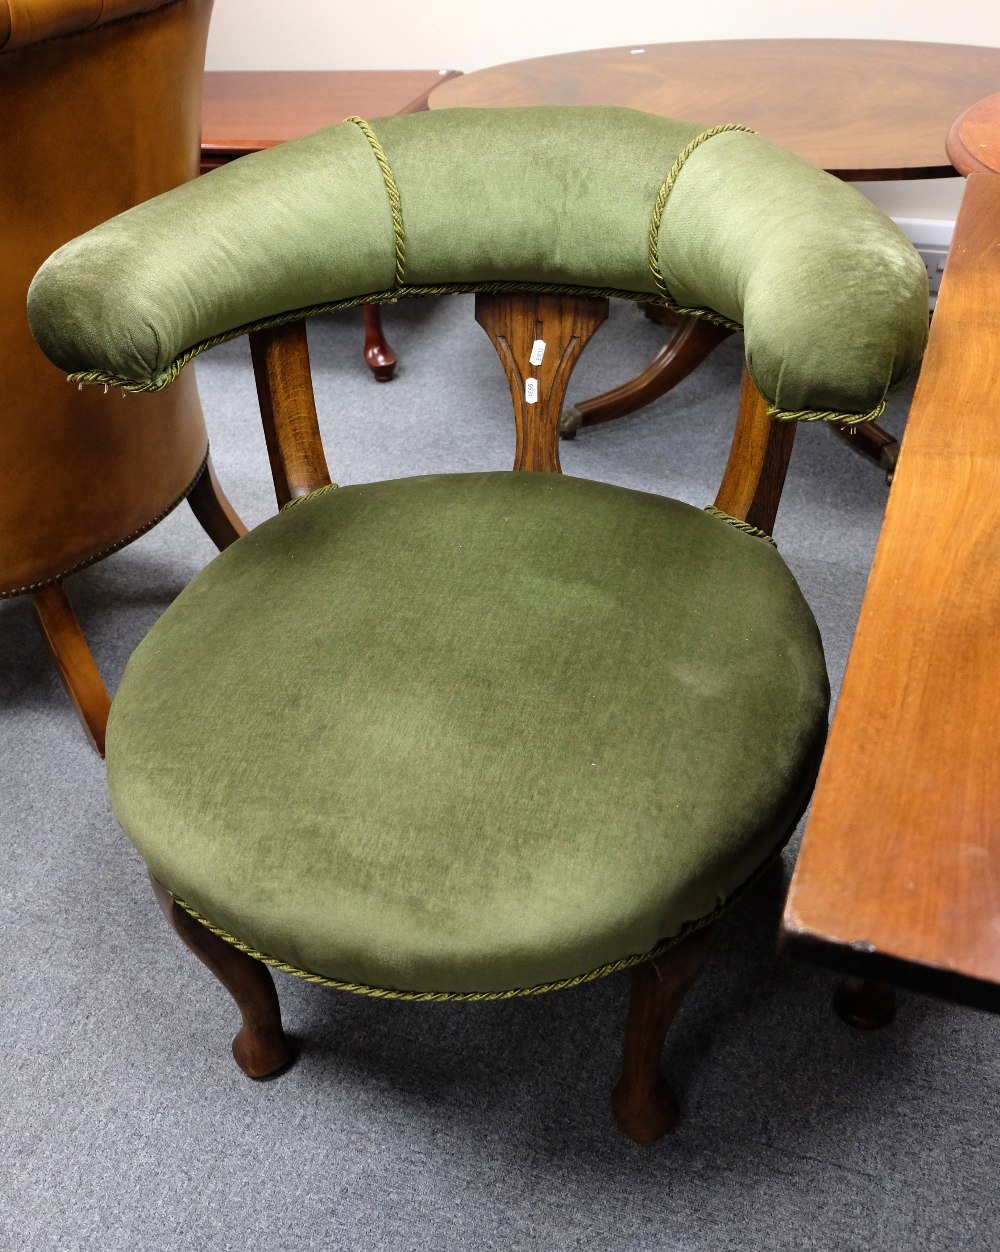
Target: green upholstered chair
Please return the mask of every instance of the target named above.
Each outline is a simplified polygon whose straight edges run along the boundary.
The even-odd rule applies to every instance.
[[[196,353],[249,332],[280,512],[219,555],[164,614],[131,659],[112,707],[106,751],[116,816],[144,857],[170,922],[231,991],[245,1019],[232,1049],[245,1072],[264,1077],[290,1061],[268,964],[348,992],[421,1001],[532,996],[631,968],[633,990],[614,1112],[629,1135],[648,1141],[672,1127],[675,1107],[658,1069],[667,1024],[703,959],[714,923],[778,855],[809,798],[827,730],[828,686],[818,628],[769,536],[797,421],[868,422],[920,356],[927,328],[927,279],[919,257],[890,221],[849,187],[737,126],[710,129],[612,108],[440,112],[343,124],[228,167],[125,213],[59,250],[34,279],[29,312],[39,344],[76,381],[141,391],[162,389]],[[471,291],[511,383],[517,428],[515,471],[417,477],[336,489],[318,438],[302,318],[325,309],[423,294]],[[703,511],[664,497],[559,475],[556,426],[571,366],[615,297],[659,303],[745,330],[747,366],[732,452],[715,505]]]

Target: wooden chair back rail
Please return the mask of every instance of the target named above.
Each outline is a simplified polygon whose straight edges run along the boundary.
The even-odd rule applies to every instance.
[[[585,345],[608,315],[608,300],[599,298],[528,294],[478,294],[475,314],[498,353],[511,389],[516,427],[515,470],[560,472],[558,423],[571,373]],[[304,320],[251,333],[249,337],[262,419],[278,506],[331,483],[321,437],[314,400]],[[767,532],[773,528],[794,440],[795,423],[776,423],[768,416],[766,403],[744,370],[736,427],[725,472],[715,503],[716,507]]]
[[[503,365],[513,401],[516,435],[514,469],[560,472],[558,424],[570,375],[584,347],[608,315],[608,299],[549,295],[476,295],[476,319],[488,335]]]

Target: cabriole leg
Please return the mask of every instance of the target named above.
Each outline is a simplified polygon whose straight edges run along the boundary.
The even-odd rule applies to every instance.
[[[694,933],[658,958],[635,967],[631,972],[632,984],[625,1034],[622,1074],[612,1094],[612,1108],[619,1127],[638,1144],[653,1142],[673,1129],[677,1119],[677,1109],[673,1094],[660,1072],[660,1058],[665,1037],[685,995],[704,963],[713,936],[714,926]]]
[[[172,897],[155,879],[151,879],[155,896],[168,922],[187,946],[211,971],[231,995],[242,1015],[243,1024],[232,1045],[233,1056],[244,1073],[256,1079],[272,1076],[291,1062],[293,1054],[282,1028],[279,1002],[270,972],[265,965],[241,952],[211,932],[177,904]]]

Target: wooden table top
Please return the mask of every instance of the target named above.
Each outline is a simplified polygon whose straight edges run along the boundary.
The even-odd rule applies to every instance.
[[[409,70],[405,71],[208,71],[204,77],[202,124],[202,156],[216,163],[302,136],[355,114],[368,118],[423,110],[431,90],[459,72],[440,70]]]
[[[855,973],[1000,1011],[1000,441],[997,437],[1000,389],[1000,174],[980,173],[969,177],[845,677],[784,916],[783,947],[794,954]]]
[[[428,101],[429,108],[561,104],[617,104],[711,125],[737,121],[845,179],[874,180],[949,176],[955,173],[944,148],[947,132],[957,116],[1000,84],[1000,48],[902,41],[819,39],[705,41],[591,50],[515,62],[470,73],[436,88]]]
[[[1000,91],[977,102],[956,119],[947,138],[947,154],[961,174],[986,171],[1000,172]]]

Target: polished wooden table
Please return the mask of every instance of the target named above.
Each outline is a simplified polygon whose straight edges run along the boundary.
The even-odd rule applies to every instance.
[[[208,71],[204,76],[201,157],[202,174],[245,155],[310,133],[355,114],[368,118],[424,110],[430,91],[459,72],[439,69],[398,71]],[[363,305],[365,331],[364,358],[377,381],[388,381],[393,375],[397,361],[382,332],[379,305]]]
[[[957,117],[949,132],[946,145],[949,157],[957,170],[964,175],[986,171],[1000,172],[1000,91],[977,102]]]
[[[334,124],[353,114],[368,118],[424,110],[430,91],[459,73],[445,70],[412,70],[404,71],[210,71],[205,73],[202,118],[202,170]]]
[[[1000,48],[920,42],[828,39],[769,39],[692,42],[590,50],[515,62],[474,72],[435,88],[429,99],[428,108],[574,104],[618,104],[709,126],[737,121],[841,178],[851,180],[893,180],[955,176],[944,146],[948,130],[957,115],[1000,84]],[[645,372],[612,391],[577,404],[563,416],[563,434],[630,413],[666,393],[695,367],[715,344],[688,321],[678,330]],[[840,436],[891,470],[897,449],[895,441],[876,425],[837,428]]]
[[[863,977],[917,989],[1000,1012],[1000,437],[1000,173],[974,173],[968,180],[863,605],[784,916],[783,947],[790,953]]]
[[[618,104],[710,126],[735,121],[757,129],[765,137],[846,180],[878,180],[944,177],[955,173],[945,151],[945,139],[952,122],[964,110],[1000,85],[1000,48],[922,42],[830,39],[767,39],[706,41],[591,50],[520,61],[473,72],[435,88],[428,102],[429,108],[561,104]]]

